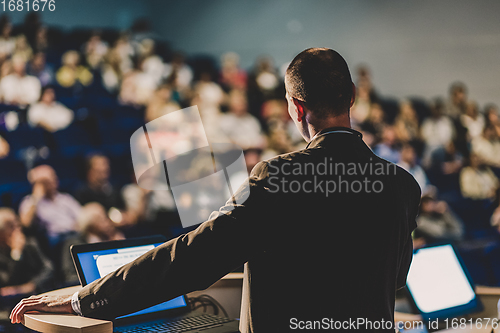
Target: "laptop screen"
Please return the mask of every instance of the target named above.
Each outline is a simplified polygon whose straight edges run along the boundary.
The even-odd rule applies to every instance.
[[[96,250],[85,252],[78,252],[77,255],[80,267],[83,274],[82,284],[85,285],[110,273],[122,266],[132,261],[154,248],[162,244],[161,242],[151,244],[116,248],[100,250]],[[116,318],[118,319],[161,311],[179,308],[187,306],[184,296],[180,296],[176,298],[131,314]]]
[[[473,284],[466,270],[454,249],[452,245],[446,244],[419,249],[415,251],[407,279],[407,286],[414,303],[425,319],[429,319],[451,317],[472,312],[477,309],[480,305],[475,293]]]

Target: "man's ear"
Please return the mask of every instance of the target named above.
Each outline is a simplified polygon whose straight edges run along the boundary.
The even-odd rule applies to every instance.
[[[296,119],[299,123],[302,122],[303,118],[304,118],[305,114],[304,102],[296,99],[292,97],[292,99],[297,111],[297,119]]]
[[[350,107],[352,107],[355,101],[356,95],[356,88],[353,82],[352,84],[352,95],[350,105]]]

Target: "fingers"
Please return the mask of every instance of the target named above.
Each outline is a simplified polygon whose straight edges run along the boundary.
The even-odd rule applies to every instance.
[[[21,300],[14,308],[11,313],[9,318],[13,324],[18,323],[22,323],[23,317],[26,312],[35,310],[45,312],[70,313],[74,313],[71,306],[71,299],[72,295],[58,296],[51,296],[45,295],[43,296],[32,296],[28,298]]]
[[[24,299],[19,302],[14,308],[11,313],[10,317],[11,323],[15,324],[16,323],[21,323],[23,318],[24,313],[28,311],[39,310],[43,305],[41,296],[31,296],[30,298]]]

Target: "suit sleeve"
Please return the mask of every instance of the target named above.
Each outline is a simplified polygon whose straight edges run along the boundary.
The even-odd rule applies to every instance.
[[[418,184],[414,181],[414,188],[410,195],[408,202],[407,215],[407,227],[402,237],[402,241],[403,245],[400,264],[397,280],[397,284],[396,288],[400,289],[406,286],[407,277],[411,263],[413,254],[413,248],[412,233],[417,226],[416,221],[418,214],[421,194],[421,190]]]
[[[263,251],[265,245],[260,227],[267,220],[259,214],[266,211],[267,199],[267,190],[268,167],[266,162],[260,162],[252,171],[248,184],[241,187],[235,194],[236,202],[242,202],[237,198],[249,197],[241,204],[236,204],[231,198],[220,210],[217,216],[201,224],[197,229],[173,239],[150,251],[134,261],[120,268],[116,271],[84,287],[79,293],[80,306],[84,316],[105,319],[110,319],[140,310],[190,292],[207,288],[228,273]]]

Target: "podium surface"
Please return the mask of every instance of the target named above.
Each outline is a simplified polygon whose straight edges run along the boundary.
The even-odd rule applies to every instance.
[[[113,332],[113,325],[111,321],[101,320],[83,317],[76,315],[69,314],[35,313],[25,313],[23,324],[28,328],[39,332],[62,333],[109,333]],[[60,289],[45,293],[45,295],[65,295],[72,294],[81,289],[81,285],[72,287]]]
[[[113,323],[110,321],[93,319],[69,314],[61,314],[39,313],[32,312],[25,314],[23,324],[30,329],[41,332],[56,333],[74,333],[78,332],[87,333],[109,333],[113,332]],[[497,318],[497,303],[500,297],[500,288],[496,287],[492,287],[476,286],[476,293],[480,296],[485,308],[483,312],[472,315],[471,318]],[[475,332],[483,332],[488,333],[492,332],[492,326],[475,327],[468,325],[468,327],[463,329],[452,329],[438,331],[443,333],[454,332],[460,332],[464,333]],[[395,312],[395,321],[419,321],[423,318],[420,315]],[[81,285],[72,287],[65,288],[52,291],[44,294],[55,295],[65,295],[72,294],[81,289]],[[244,274],[240,273],[231,273],[220,279],[224,281],[242,280]],[[500,329],[495,326],[494,333],[500,333]]]

